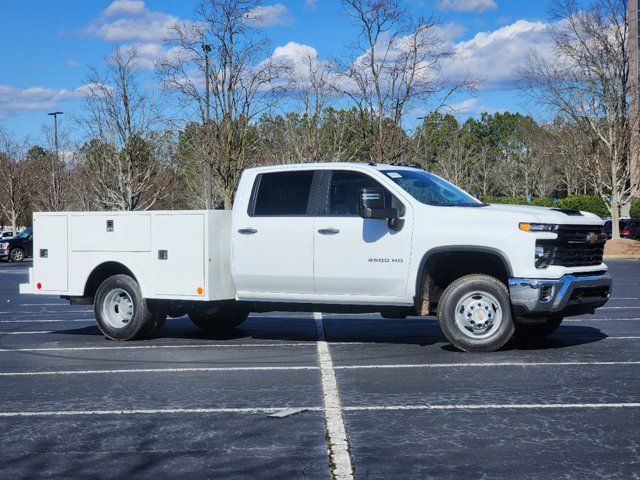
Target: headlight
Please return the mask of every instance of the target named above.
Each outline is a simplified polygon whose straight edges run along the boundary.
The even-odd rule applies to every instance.
[[[519,229],[523,231],[536,232],[555,232],[559,225],[551,224],[529,223],[519,223]]]
[[[9,245],[9,243],[7,242],[3,242],[1,243],[0,244],[0,248],[2,248],[4,250],[8,249]]]

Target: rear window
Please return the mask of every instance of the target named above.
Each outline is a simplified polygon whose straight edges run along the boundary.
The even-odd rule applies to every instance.
[[[280,172],[261,174],[256,180],[257,191],[254,192],[255,198],[252,216],[306,216],[314,171],[299,171],[297,172]]]

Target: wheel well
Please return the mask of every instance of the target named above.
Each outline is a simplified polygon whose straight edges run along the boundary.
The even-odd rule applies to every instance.
[[[416,307],[422,315],[427,315],[435,306],[446,287],[458,278],[471,274],[485,274],[496,278],[507,285],[512,269],[503,254],[493,249],[483,249],[453,248],[427,253],[423,259],[416,289]]]
[[[120,263],[116,262],[106,262],[97,266],[90,274],[85,285],[84,294],[84,298],[93,298],[98,288],[103,281],[114,275],[123,274],[131,277],[137,281],[136,277],[127,267]]]

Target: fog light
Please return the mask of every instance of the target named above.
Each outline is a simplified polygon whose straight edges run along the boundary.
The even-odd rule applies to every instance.
[[[550,264],[553,252],[553,247],[548,245],[540,244],[536,244],[535,251],[535,267],[539,269],[547,268]]]

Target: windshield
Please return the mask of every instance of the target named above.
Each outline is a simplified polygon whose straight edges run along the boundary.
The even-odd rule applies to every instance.
[[[19,233],[16,237],[17,238],[27,238],[31,233],[32,229],[30,228],[28,228]]]
[[[417,200],[424,204],[436,206],[471,206],[475,207],[484,206],[484,204],[472,196],[450,183],[437,176],[425,171],[415,170],[382,170],[384,174]]]

